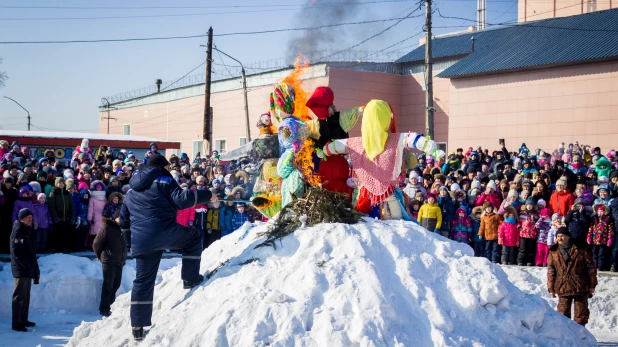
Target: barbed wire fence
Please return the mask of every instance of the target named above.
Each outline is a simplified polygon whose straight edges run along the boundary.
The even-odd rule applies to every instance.
[[[403,70],[392,62],[409,52],[409,48],[389,51],[376,51],[356,50],[344,51],[326,50],[307,52],[304,57],[313,64],[330,63],[337,67],[344,68],[350,68],[400,74]],[[296,59],[295,55],[281,58],[258,61],[244,66],[248,76],[273,71],[292,68]],[[117,103],[146,96],[157,93],[157,85],[153,84],[106,97],[111,104]],[[212,81],[241,77],[241,66],[233,64],[225,64],[216,60],[213,62]],[[203,84],[205,80],[205,72],[185,76],[181,79],[171,79],[162,83],[161,90],[166,90],[173,84],[174,89]],[[316,57],[320,57],[319,61],[312,61]]]

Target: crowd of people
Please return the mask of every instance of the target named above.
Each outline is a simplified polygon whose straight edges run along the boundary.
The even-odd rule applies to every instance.
[[[618,247],[615,222],[618,218],[618,164],[615,151],[611,150],[604,155],[598,147],[581,146],[576,142],[566,146],[562,144],[550,154],[538,149],[530,151],[524,142],[518,150],[510,152],[504,146],[496,151],[469,148],[464,154],[463,148],[449,154],[443,163],[438,163],[432,158],[418,157],[418,167],[409,170],[408,181],[402,187],[408,199],[408,212],[424,227],[456,241],[469,244],[474,250],[475,256],[483,256],[495,263],[526,266],[547,266],[549,249],[557,243],[556,233],[563,226],[574,243],[587,245],[598,269],[616,271],[618,258]]]
[[[125,150],[115,151],[103,145],[96,152],[89,148],[89,141],[85,138],[76,149],[70,162],[64,164],[55,158],[53,151],[48,151],[40,158],[31,157],[29,149],[15,142],[0,141],[1,164],[0,219],[0,253],[8,253],[12,225],[18,218],[19,211],[27,207],[33,214],[33,227],[36,233],[35,242],[37,253],[62,252],[66,253],[91,250],[96,236],[102,228],[104,220],[111,218],[122,205],[125,195],[129,189],[129,181],[136,171],[143,169],[149,157],[159,153],[157,143],[152,143],[144,158],[138,158],[131,152]],[[192,226],[200,230],[204,249],[220,237],[230,234],[248,221],[253,222],[262,218],[249,204],[252,188],[253,167],[248,159],[223,163],[217,159],[218,154],[215,150],[211,156],[207,155],[202,158],[198,155],[192,162],[184,152],[179,157],[173,154],[169,156],[170,172],[183,188],[194,190],[210,189],[222,202],[219,202],[178,211],[176,222],[184,226]]]

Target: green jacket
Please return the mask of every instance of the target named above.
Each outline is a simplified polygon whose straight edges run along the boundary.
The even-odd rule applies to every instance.
[[[49,210],[54,223],[63,222],[71,222],[75,221],[75,211],[73,201],[71,196],[69,192],[64,189],[54,188],[50,194],[48,202]]]

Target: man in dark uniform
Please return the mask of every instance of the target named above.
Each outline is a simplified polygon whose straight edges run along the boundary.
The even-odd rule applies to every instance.
[[[149,157],[145,169],[134,174],[130,181],[131,190],[127,193],[121,212],[120,226],[136,260],[136,277],[131,295],[131,321],[134,339],[142,341],[144,333],[143,327],[151,325],[155,281],[162,254],[165,249],[182,249],[183,253],[181,274],[184,289],[190,289],[200,284],[204,278],[199,272],[202,247],[200,234],[198,230],[192,227],[185,227],[176,223],[176,211],[219,200],[207,190],[183,190],[165,168],[169,163],[162,155],[156,154]]]

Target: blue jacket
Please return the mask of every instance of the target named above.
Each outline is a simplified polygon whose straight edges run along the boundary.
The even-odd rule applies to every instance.
[[[440,206],[442,213],[442,224],[445,230],[451,227],[447,224],[455,218],[455,206],[452,199],[449,195],[444,196],[438,196],[438,205]]]
[[[226,206],[220,210],[219,221],[220,228],[222,236],[228,235],[234,231],[233,226],[233,216],[235,212],[234,208]]]
[[[134,256],[157,250],[165,249],[165,246],[178,239],[178,234],[189,232],[189,228],[184,227],[176,223],[176,215],[178,210],[189,208],[201,204],[206,204],[211,198],[212,194],[207,190],[183,190],[172,177],[168,171],[159,167],[147,167],[146,169],[136,172],[130,180],[131,189],[125,197],[124,203],[121,209],[121,229],[125,235],[130,235],[128,244],[132,247],[132,252]]]

